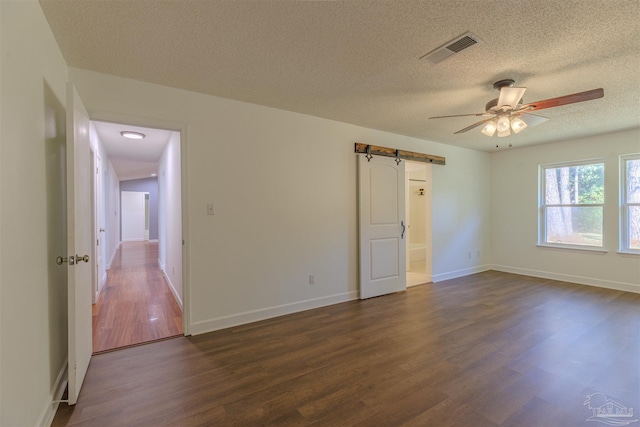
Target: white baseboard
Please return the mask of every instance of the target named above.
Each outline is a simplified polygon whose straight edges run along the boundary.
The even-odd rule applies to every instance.
[[[151,243],[157,243],[160,241],[157,239],[148,239],[148,242]]]
[[[492,265],[490,269],[498,271],[529,276],[560,281],[611,289],[636,293],[640,293],[640,285],[636,284],[598,279],[559,273],[549,272],[523,268],[499,265]]]
[[[344,293],[317,298],[261,309],[196,322],[191,325],[190,331],[192,335],[196,335],[240,325],[272,318],[303,311],[358,299],[358,291],[352,291]]]
[[[68,362],[65,360],[64,364],[59,372],[47,402],[41,412],[35,425],[38,427],[50,427],[52,423],[59,405],[59,401],[62,397],[67,385],[67,374]]]
[[[108,270],[110,269],[115,257],[118,250],[120,248],[121,242],[117,242],[119,243],[115,246],[114,250],[111,255],[108,263],[106,266],[106,270]]]
[[[164,277],[174,297],[181,308],[182,309],[183,308],[183,304],[182,299],[168,275],[164,269],[165,268],[161,268]]]
[[[97,294],[99,295],[105,284],[107,279],[107,274],[105,269],[105,272],[102,277],[99,283],[98,291]]]
[[[434,283],[442,281],[456,278],[487,271],[491,269],[491,265],[482,265],[465,269],[448,272],[445,273],[435,274],[432,277]]]
[[[130,239],[122,239],[121,242],[145,242],[148,240],[145,238],[134,238]]]

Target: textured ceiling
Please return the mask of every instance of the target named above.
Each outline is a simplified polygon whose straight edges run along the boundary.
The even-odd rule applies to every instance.
[[[479,128],[457,136],[452,133],[475,122],[475,117],[429,120],[430,116],[483,112],[485,103],[498,96],[491,83],[509,77],[528,89],[523,100],[530,102],[603,87],[605,98],[541,111],[550,121],[508,138],[516,146],[544,143],[640,126],[640,6],[639,0],[521,0],[339,1],[67,0],[41,0],[41,5],[68,64],[76,67],[268,106],[455,145],[492,152],[498,139],[482,135]],[[434,65],[418,58],[469,30],[484,42]]]

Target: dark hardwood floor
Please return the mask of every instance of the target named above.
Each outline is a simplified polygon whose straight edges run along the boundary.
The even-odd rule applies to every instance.
[[[93,352],[95,353],[183,334],[181,309],[168,286],[158,265],[158,244],[146,242],[123,242],[118,249],[108,273],[106,282],[97,302],[93,307]]]
[[[634,411],[637,420],[640,407],[640,295],[492,271],[444,282],[414,287],[405,292],[361,301],[353,301],[188,338],[183,337],[94,356],[76,407],[60,406],[52,426],[261,426],[265,425],[382,426],[490,427],[495,426],[550,427],[606,425],[587,420],[594,412],[585,403],[587,396],[597,392]]]

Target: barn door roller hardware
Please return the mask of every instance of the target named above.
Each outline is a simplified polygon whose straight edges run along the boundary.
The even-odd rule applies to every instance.
[[[366,147],[366,153],[365,157],[366,157],[369,163],[373,156],[371,153],[371,147],[372,146],[368,145]]]
[[[378,146],[376,146],[360,143],[355,143],[355,153],[360,153],[365,154],[367,159],[370,161],[373,155],[391,157],[395,158],[396,163],[400,163],[401,159],[440,165],[445,165],[445,158],[438,156],[414,152]]]

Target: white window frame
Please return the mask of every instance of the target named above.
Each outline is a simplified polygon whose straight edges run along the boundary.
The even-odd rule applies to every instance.
[[[541,247],[556,248],[585,251],[606,252],[605,219],[606,212],[605,207],[605,203],[595,204],[560,204],[546,205],[546,170],[549,169],[598,164],[602,164],[606,171],[606,163],[604,158],[597,158],[595,159],[588,159],[550,164],[539,165],[539,190],[538,194],[539,200],[538,207],[538,242],[537,246]],[[603,212],[602,237],[602,246],[586,245],[580,245],[561,243],[547,242],[546,217],[546,208],[551,207],[601,207]],[[603,180],[605,180],[604,186],[606,187],[606,172]],[[606,190],[605,191],[605,201],[606,199]]]
[[[629,235],[629,219],[628,214],[630,206],[640,206],[640,203],[629,203],[627,200],[627,166],[626,162],[630,160],[640,160],[640,153],[632,154],[620,156],[619,170],[620,172],[620,198],[619,196],[620,204],[620,222],[619,251],[620,253],[640,255],[640,250],[630,248]]]

